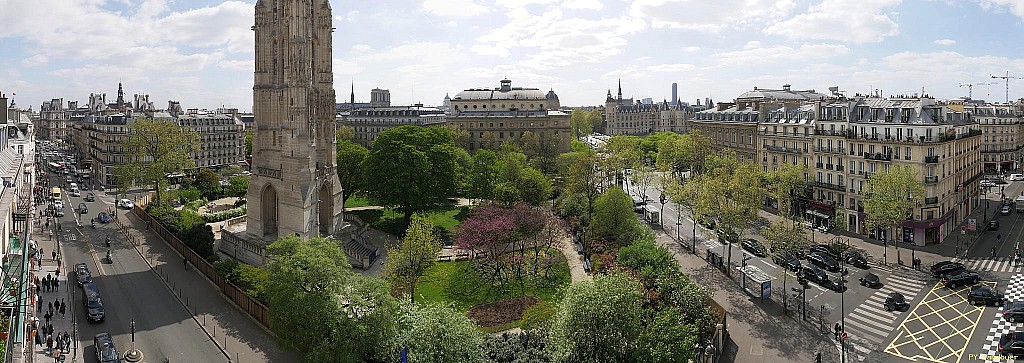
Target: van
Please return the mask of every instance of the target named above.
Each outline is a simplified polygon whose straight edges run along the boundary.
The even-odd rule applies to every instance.
[[[87,313],[88,321],[91,323],[100,322],[105,320],[105,310],[97,286],[93,281],[82,285],[83,293],[83,305]]]
[[[1010,174],[1010,180],[1013,181],[1024,181],[1024,174]]]

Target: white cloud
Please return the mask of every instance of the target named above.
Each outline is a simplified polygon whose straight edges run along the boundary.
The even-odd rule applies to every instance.
[[[712,54],[712,58],[716,59],[719,65],[738,65],[749,66],[781,61],[791,61],[796,62],[817,59],[824,59],[848,54],[851,50],[844,45],[830,44],[804,44],[797,48],[785,46],[775,46],[760,48],[752,48],[746,47],[742,50],[723,52]]]
[[[1024,0],[980,0],[981,7],[985,9],[990,9],[994,8],[1002,11],[1005,8],[1009,8],[1010,12],[1019,17],[1024,18]]]
[[[598,10],[602,10],[604,6],[599,0],[566,0],[562,6],[568,9],[577,9]]]
[[[683,48],[683,51],[688,52],[695,52],[701,50],[701,47],[695,46],[688,46]]]
[[[255,69],[255,60],[222,60],[216,65],[221,68],[239,71],[251,71]]]
[[[501,5],[507,8],[520,8],[532,5],[545,5],[552,4],[558,0],[495,0],[496,5]]]
[[[49,63],[49,58],[42,54],[37,54],[30,57],[23,59],[21,62],[22,65],[28,67],[33,67],[44,66]]]
[[[951,39],[938,39],[933,42],[934,44],[939,45],[947,46],[956,44],[956,41]]]
[[[795,5],[793,0],[633,0],[630,11],[633,16],[649,20],[652,27],[657,28],[676,28],[716,32],[724,29],[741,28],[773,21],[781,18],[791,13]]]
[[[488,8],[479,4],[474,0],[424,0],[422,6],[423,10],[429,13],[437,15],[446,16],[466,17],[479,15],[488,12]]]
[[[798,14],[791,18],[772,25],[764,29],[765,33],[773,35],[781,35],[794,39],[804,39],[831,40],[858,43],[878,42],[887,37],[894,36],[899,33],[899,25],[884,10],[899,5],[902,0],[863,0],[854,2],[845,0],[823,0],[820,4],[811,6],[806,13]]]
[[[365,53],[371,51],[372,48],[369,45],[365,44],[356,44],[351,47],[352,51],[361,53]]]
[[[690,64],[662,64],[658,65],[647,66],[647,70],[654,72],[688,72],[697,69],[697,66]]]

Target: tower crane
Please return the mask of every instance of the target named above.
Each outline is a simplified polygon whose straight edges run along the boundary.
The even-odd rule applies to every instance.
[[[1009,80],[1012,79],[1024,79],[1024,77],[1010,76],[1008,71],[1007,70],[1004,76],[999,76],[991,75],[991,78],[996,79],[1003,79],[1005,83],[1006,101],[1008,103]]]
[[[986,82],[984,83],[961,83],[960,82],[959,87],[967,87],[969,90],[969,94],[968,98],[973,98],[973,87],[976,86],[980,86],[997,84],[997,82]]]

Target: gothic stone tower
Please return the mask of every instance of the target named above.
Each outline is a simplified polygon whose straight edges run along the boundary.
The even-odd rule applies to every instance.
[[[332,12],[328,0],[258,0],[255,7],[255,46],[253,164],[253,174],[247,194],[248,208],[246,232],[268,242],[291,234],[304,238],[334,234],[342,225],[342,191],[335,169],[335,137],[334,118],[335,92],[333,88],[332,53]]]

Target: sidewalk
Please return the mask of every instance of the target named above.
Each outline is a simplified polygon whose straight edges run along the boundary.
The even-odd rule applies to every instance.
[[[182,266],[183,257],[175,251],[154,232],[146,230],[146,224],[132,212],[118,211],[119,221],[139,244],[136,249],[166,285],[174,292],[180,303],[193,313],[193,317],[206,333],[221,349],[231,362],[296,362],[301,360],[297,354],[280,348],[275,337],[234,305],[221,294],[219,288],[190,266],[186,269]]]
[[[49,313],[49,306],[55,302],[62,300],[66,307],[66,314],[61,314],[58,307],[54,306],[54,315],[51,319],[55,340],[58,334],[68,333],[72,341],[69,349],[60,352],[65,355],[65,362],[84,362],[84,348],[79,345],[79,341],[91,339],[91,337],[79,337],[77,333],[77,324],[75,310],[78,306],[74,300],[73,289],[78,288],[77,282],[68,282],[67,265],[62,263],[63,257],[58,245],[58,241],[63,234],[77,232],[64,230],[59,233],[55,230],[52,238],[45,232],[45,228],[33,227],[34,231],[41,230],[33,239],[42,253],[41,263],[33,257],[33,268],[30,274],[30,280],[33,276],[41,282],[49,275],[58,278],[57,289],[48,291],[41,287],[38,299],[31,299],[37,305],[30,309],[30,319],[38,319],[37,330],[43,345],[34,345],[35,341],[26,344],[32,348],[33,353],[29,362],[49,363],[58,361],[47,351],[46,344],[47,340],[42,328],[45,324],[44,314]],[[58,252],[57,261],[52,260],[54,250]],[[56,277],[58,266],[60,266],[60,275]],[[42,302],[40,311],[38,300]],[[49,226],[54,230],[54,223]],[[25,339],[32,340],[30,335]],[[35,286],[33,283],[32,288],[34,293]],[[46,225],[44,220],[41,225]]]

